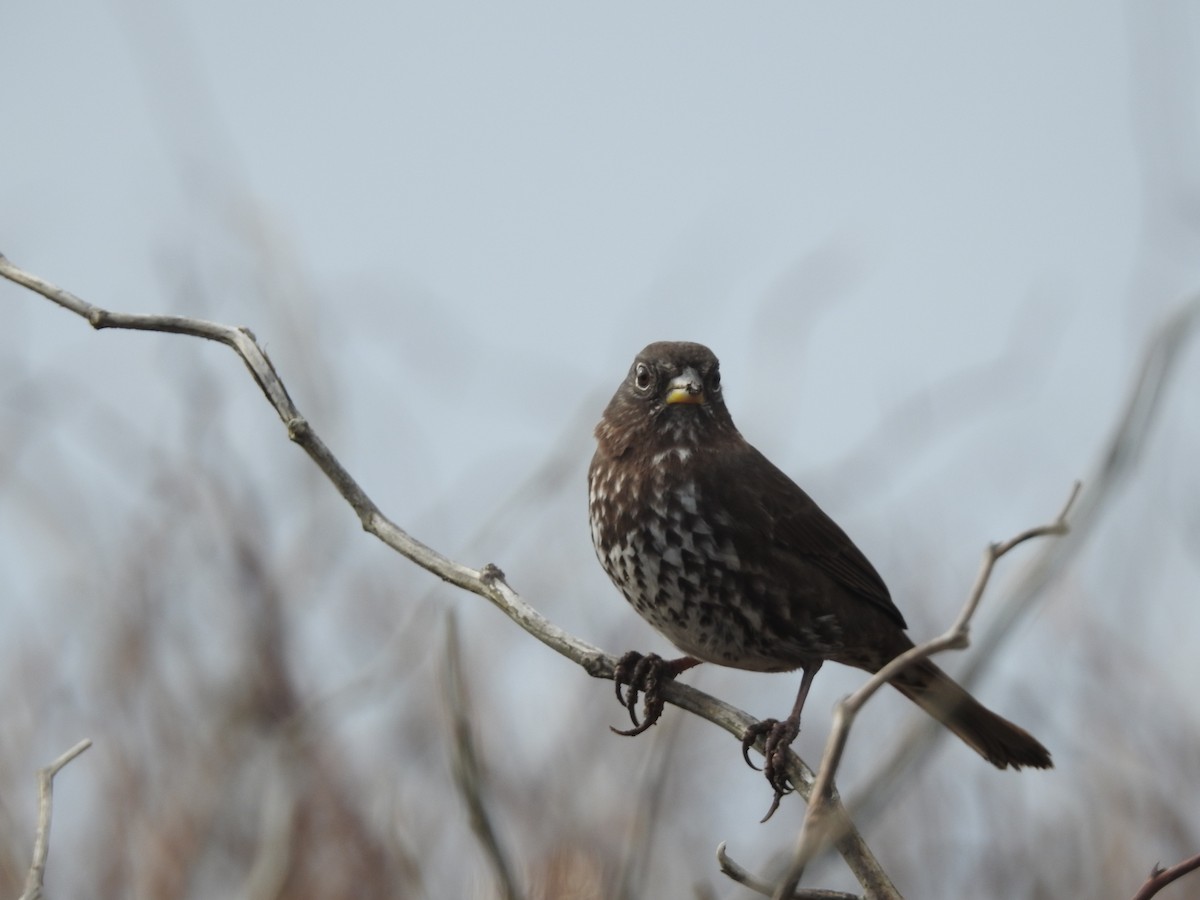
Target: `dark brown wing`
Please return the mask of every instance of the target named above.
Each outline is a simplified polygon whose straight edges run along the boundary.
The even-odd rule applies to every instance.
[[[723,458],[722,465],[728,465],[735,481],[721,497],[724,506],[735,519],[744,522],[764,522],[765,528],[761,538],[771,546],[757,548],[759,553],[772,551],[783,556],[804,561],[818,568],[853,595],[873,605],[902,628],[908,628],[882,579],[865,556],[838,525],[793,481],[750,444],[740,440],[740,447],[721,450],[733,456]],[[739,548],[739,552],[754,552],[754,548]]]

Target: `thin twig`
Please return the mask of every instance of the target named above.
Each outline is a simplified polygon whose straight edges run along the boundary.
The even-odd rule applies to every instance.
[[[463,675],[456,617],[452,610],[447,617],[447,632],[445,666],[445,696],[452,723],[453,773],[456,787],[467,808],[471,828],[494,872],[500,896],[506,900],[519,900],[523,896],[517,886],[516,879],[506,851],[502,848],[484,794],[484,779],[474,739],[466,687]]]
[[[21,900],[39,900],[43,895],[44,881],[49,849],[49,842],[53,802],[53,781],[59,771],[92,746],[91,739],[84,739],[60,756],[52,763],[38,771],[39,814],[34,844],[32,864],[28,873]]]
[[[830,733],[811,793],[792,862],[786,874],[778,883],[773,898],[783,900],[792,896],[807,864],[835,834],[836,823],[831,819],[828,799],[832,794],[833,782],[843,754],[850,730],[859,711],[876,692],[909,666],[947,649],[962,649],[968,646],[970,622],[977,609],[998,560],[1019,545],[1034,538],[1067,534],[1067,517],[1080,491],[1080,484],[1076,482],[1065,505],[1055,520],[1049,524],[1028,529],[1003,542],[990,545],[985,552],[978,576],[956,620],[945,633],[910,649],[885,665],[853,693],[835,705]]]
[[[544,617],[508,585],[501,570],[490,563],[478,571],[456,562],[417,540],[387,518],[349,474],[298,411],[270,361],[249,330],[186,317],[115,313],[91,304],[73,294],[16,266],[0,253],[0,275],[23,286],[87,320],[95,329],[114,328],[153,331],[187,335],[225,344],[238,354],[287,429],[289,438],[304,449],[357,514],[364,529],[409,560],[451,584],[489,600],[520,627],[559,654],[575,662],[594,678],[612,679],[616,658],[564,631]],[[830,800],[831,813],[842,820],[836,846],[868,895],[883,898],[899,897],[898,892],[847,816],[836,794]],[[689,686],[671,680],[662,689],[664,700],[719,725],[740,740],[748,727],[758,721],[746,713]],[[794,752],[789,751],[788,777],[805,798],[814,775]]]
[[[734,881],[764,896],[771,896],[774,889],[772,884],[756,877],[729,857],[726,850],[726,843],[722,842],[717,848],[716,855],[721,872]],[[798,889],[791,894],[789,900],[862,900],[862,896],[843,892],[817,889]]]
[[[1148,879],[1134,896],[1132,900],[1149,900],[1153,897],[1163,888],[1185,875],[1200,868],[1200,853],[1199,853],[1167,869],[1161,869],[1156,865]]]
[[[1039,551],[1007,590],[1005,600],[997,605],[988,630],[975,638],[972,653],[955,679],[969,689],[984,668],[994,660],[1002,643],[1012,634],[1017,624],[1034,609],[1045,588],[1075,557],[1118,494],[1117,488],[1134,470],[1151,437],[1153,423],[1184,348],[1200,327],[1200,294],[1192,294],[1158,326],[1145,346],[1137,375],[1124,406],[1100,452],[1098,466],[1084,479],[1086,483],[1072,509],[1070,533]],[[903,770],[925,756],[923,750],[945,730],[931,717],[920,717],[903,740],[894,745],[856,791],[849,805],[860,823],[888,807],[901,783]]]

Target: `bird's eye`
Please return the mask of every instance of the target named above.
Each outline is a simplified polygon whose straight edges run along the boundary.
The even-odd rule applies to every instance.
[[[637,363],[634,374],[634,383],[636,388],[640,391],[645,391],[649,390],[653,383],[653,375],[649,367],[643,363]]]
[[[721,383],[721,377],[719,369],[714,369],[709,376],[710,390],[715,393],[720,391]]]

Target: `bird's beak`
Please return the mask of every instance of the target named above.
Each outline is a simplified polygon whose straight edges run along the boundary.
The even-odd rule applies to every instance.
[[[702,380],[697,372],[689,367],[681,374],[669,382],[666,397],[666,404],[703,404],[705,400]]]

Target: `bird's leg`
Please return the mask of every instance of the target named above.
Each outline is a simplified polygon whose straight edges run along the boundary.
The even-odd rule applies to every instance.
[[[663,683],[673,679],[682,672],[699,664],[700,660],[687,656],[668,661],[653,653],[644,656],[636,651],[630,651],[620,658],[614,670],[613,676],[617,698],[629,712],[634,728],[628,730],[612,729],[615,733],[625,736],[635,736],[645,731],[659,719],[664,707],[660,692]],[[643,701],[642,720],[639,724],[636,709],[640,693]],[[630,686],[626,695],[622,690],[622,685]]]
[[[764,773],[775,793],[770,809],[762,821],[769,819],[778,807],[781,798],[793,789],[787,779],[787,754],[790,746],[799,733],[801,715],[812,681],[822,664],[822,660],[818,660],[804,667],[801,684],[791,713],[786,720],[766,719],[748,728],[743,737],[743,756],[749,766],[758,769],[749,759],[748,752],[758,738],[764,736]]]

